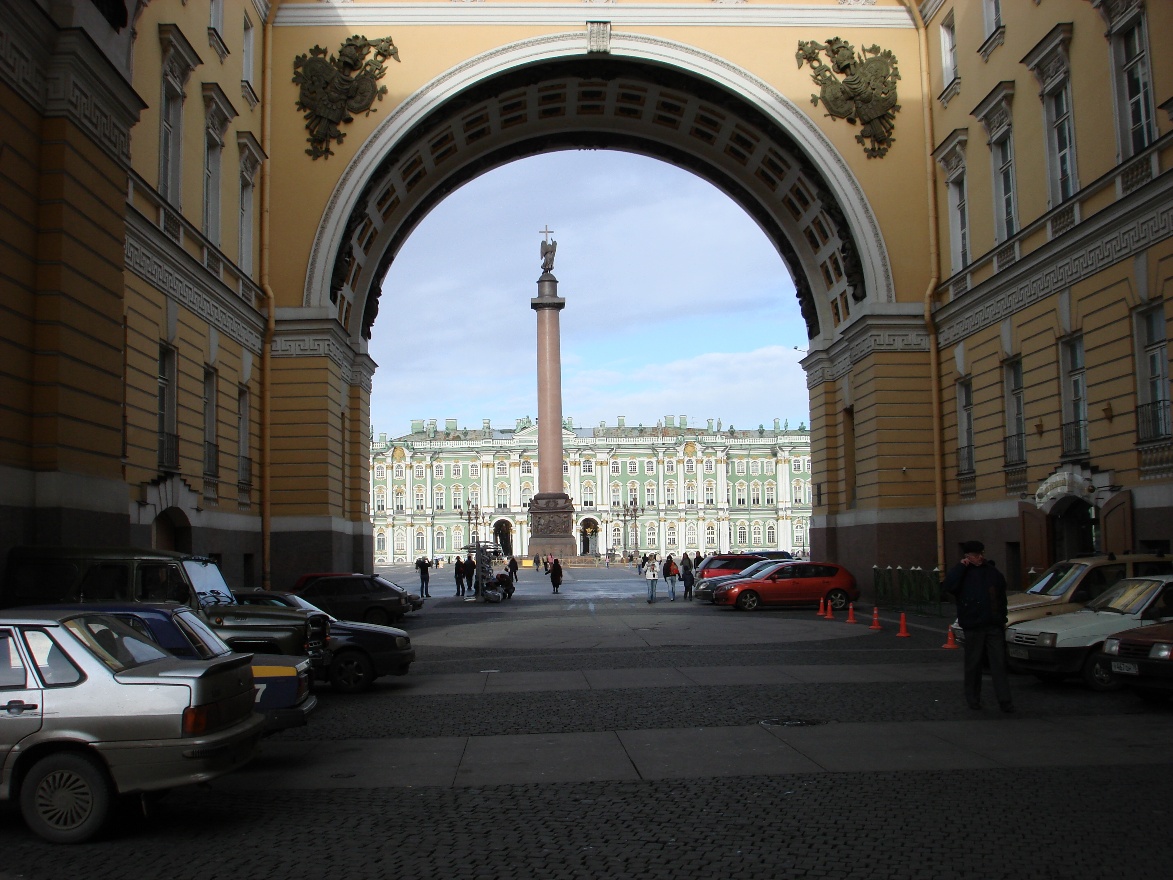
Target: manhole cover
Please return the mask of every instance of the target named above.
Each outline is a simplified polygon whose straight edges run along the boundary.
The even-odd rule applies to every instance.
[[[760,720],[759,725],[766,727],[776,726],[785,727],[795,727],[818,726],[828,723],[822,720],[782,718]]]

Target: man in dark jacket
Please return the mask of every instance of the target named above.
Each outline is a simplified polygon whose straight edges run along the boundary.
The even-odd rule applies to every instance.
[[[964,686],[967,703],[971,709],[981,709],[980,696],[983,659],[988,662],[995,693],[1002,711],[1014,712],[1006,667],[1005,630],[1007,619],[1006,579],[991,562],[984,559],[984,545],[977,540],[962,543],[963,559],[946,574],[943,590],[953,595],[957,605],[958,623],[964,631]]]

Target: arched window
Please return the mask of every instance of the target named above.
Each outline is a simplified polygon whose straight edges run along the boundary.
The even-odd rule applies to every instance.
[[[685,459],[684,468],[685,473],[690,475],[695,473],[695,460],[692,458]]]
[[[426,539],[424,529],[418,529],[415,534],[415,551],[424,551],[426,548]]]
[[[397,463],[394,467],[394,479],[401,480],[405,478],[405,469],[403,464]]]
[[[750,475],[756,475],[760,474],[761,470],[761,464],[760,460],[754,460],[750,462]]]
[[[801,480],[794,480],[792,484],[792,497],[795,503],[801,503],[803,497],[802,482]]]
[[[712,481],[706,481],[704,488],[705,500],[705,505],[715,505],[715,483]]]
[[[775,486],[774,482],[770,481],[765,484],[764,499],[766,505],[774,505],[776,502]]]
[[[620,464],[619,460],[612,460],[610,463],[610,473],[613,475],[618,475],[621,473]]]
[[[745,506],[747,502],[747,485],[743,482],[739,482],[736,487],[736,492],[737,504],[740,506]]]
[[[461,463],[457,462],[451,464],[451,476],[454,478],[461,478],[462,474],[463,468]]]
[[[673,524],[669,524],[666,528],[666,541],[668,546],[673,547],[677,547],[677,527]]]
[[[751,484],[750,499],[750,503],[754,506],[761,506],[761,484],[756,481]]]
[[[380,487],[375,493],[375,508],[378,513],[386,510],[386,494],[384,489]]]
[[[676,463],[675,459],[669,458],[664,461],[664,470],[666,474],[674,474],[676,469]]]
[[[688,523],[686,527],[686,547],[695,547],[697,544],[697,531],[695,523]]]
[[[583,485],[582,502],[584,507],[594,507],[595,497],[593,483],[588,482]]]
[[[704,473],[709,474],[715,473],[715,463],[714,459],[710,458],[706,458],[704,461]]]
[[[628,484],[628,505],[633,506],[638,504],[638,484],[634,481]]]
[[[627,461],[627,474],[638,474],[638,461],[633,459]]]
[[[414,493],[415,499],[415,510],[420,511],[424,510],[425,501],[424,488],[421,486],[417,486]]]
[[[570,470],[568,461],[564,460],[562,464],[562,472],[564,476],[569,474]]]
[[[375,545],[376,552],[386,552],[386,546],[387,542],[385,532],[380,531],[376,534]]]
[[[434,550],[443,552],[446,548],[446,542],[445,531],[441,528],[437,528],[434,534]]]
[[[775,462],[772,460],[767,460],[763,466],[763,472],[768,475],[771,475],[775,473]]]
[[[644,470],[645,474],[655,474],[656,470],[656,463],[654,459],[646,459],[644,462]]]
[[[747,542],[747,527],[743,524],[739,524],[736,532],[737,536],[737,542],[739,546],[744,546]]]
[[[656,503],[656,489],[655,484],[651,483],[645,484],[645,506],[650,507],[654,507]]]
[[[695,481],[688,481],[685,485],[685,503],[688,505],[695,505],[697,497],[697,487]]]
[[[646,527],[647,544],[649,548],[654,549],[657,547],[658,541],[658,531],[655,523],[649,523]]]
[[[773,547],[776,543],[776,528],[772,523],[766,526],[766,543],[769,547]]]
[[[508,487],[504,484],[498,484],[496,491],[496,505],[498,509],[508,508],[509,504],[508,491]]]
[[[438,486],[434,488],[434,508],[437,510],[444,510],[445,494],[444,487]]]
[[[533,471],[533,466],[531,461],[527,460],[523,460],[521,463],[520,470],[522,475],[527,476],[532,475]]]
[[[668,481],[665,485],[665,504],[670,507],[674,507],[677,505],[676,486],[675,481]]]
[[[463,487],[458,485],[453,487],[452,494],[453,510],[463,510]]]
[[[581,472],[585,475],[594,473],[594,461],[591,459],[584,459],[581,463]]]
[[[379,480],[385,479],[386,475],[386,470],[384,466],[380,464],[375,469],[375,478]]]
[[[414,479],[424,479],[425,475],[425,469],[423,463],[417,463],[414,467]]]
[[[405,492],[401,489],[396,489],[394,496],[395,511],[400,513],[404,512],[405,500]]]
[[[716,538],[716,527],[712,524],[707,524],[705,530],[706,547],[715,547],[717,543]]]
[[[523,508],[528,508],[532,500],[532,489],[531,484],[527,483],[522,485],[521,496],[522,504]]]
[[[616,507],[621,506],[622,503],[621,490],[620,484],[616,482],[611,484],[610,490],[611,498],[611,506]]]
[[[401,554],[406,553],[406,535],[404,529],[397,529],[395,533],[395,552]]]
[[[613,548],[620,548],[622,544],[622,531],[620,526],[617,525],[612,528],[612,539],[611,543]]]
[[[436,479],[442,479],[444,476],[444,465],[439,463],[433,465],[433,477]]]
[[[480,469],[479,464],[474,462],[469,464],[469,478],[479,478],[479,473]]]
[[[762,526],[758,523],[754,523],[751,531],[752,535],[752,546],[755,548],[762,548]]]
[[[464,543],[464,532],[463,527],[458,525],[454,527],[452,531],[453,545],[453,549],[457,550],[463,547]]]
[[[497,461],[495,464],[495,476],[508,476],[508,461]]]
[[[469,506],[471,507],[475,506],[480,507],[480,500],[479,489],[474,487],[469,490]]]
[[[737,460],[735,463],[735,471],[736,475],[745,475],[746,471],[746,462],[743,460]]]

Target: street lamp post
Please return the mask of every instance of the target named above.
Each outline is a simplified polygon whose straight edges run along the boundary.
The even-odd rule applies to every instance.
[[[490,515],[486,512],[482,512],[479,504],[475,503],[470,504],[464,517],[469,529],[471,537],[471,542],[474,552],[474,561],[476,576],[474,591],[475,596],[481,595],[483,584],[483,574],[481,564],[481,543],[479,535],[482,527],[487,531]]]
[[[637,501],[633,498],[628,504],[622,504],[613,509],[615,518],[619,519],[622,523],[623,533],[623,544],[624,556],[626,559],[628,552],[628,539],[629,523],[635,522],[639,516],[645,512],[645,507],[638,505]]]

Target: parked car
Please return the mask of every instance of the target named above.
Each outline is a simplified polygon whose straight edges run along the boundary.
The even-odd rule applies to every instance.
[[[847,569],[834,563],[819,562],[783,563],[765,574],[749,578],[735,579],[719,586],[714,595],[714,605],[731,605],[741,610],[752,610],[761,606],[816,605],[823,600],[836,609],[845,609],[848,603],[858,600],[860,595],[854,578]]]
[[[1069,559],[1055,563],[1042,573],[1025,592],[1013,592],[1008,595],[1008,625],[1076,611],[1126,577],[1145,577],[1173,574],[1173,558],[1162,554],[1106,554]],[[964,642],[964,633],[955,619],[951,627],[957,641]]]
[[[1043,680],[1055,681],[1078,674],[1092,690],[1112,690],[1122,686],[1101,650],[1106,638],[1121,630],[1173,619],[1173,577],[1126,578],[1091,601],[1081,611],[1018,623],[1006,630],[1008,662],[1012,671],[1030,673]]]
[[[16,800],[30,829],[47,840],[63,843],[85,842],[103,830],[117,796],[163,790],[212,779],[246,763],[253,755],[264,728],[264,718],[254,712],[254,681],[247,654],[232,653],[209,659],[175,658],[115,617],[90,611],[21,609],[0,613],[0,699],[7,705],[0,717],[0,800]]]
[[[243,607],[235,604],[230,590],[213,559],[166,551],[132,548],[20,547],[10,550],[4,583],[0,589],[0,607],[43,605],[50,603],[164,602],[188,605],[236,651],[308,656],[314,665],[327,665],[326,642],[329,624],[327,615],[291,609]]]
[[[331,664],[318,672],[319,677],[328,680],[335,691],[346,693],[368,691],[376,678],[386,675],[406,675],[416,655],[407,632],[398,628],[331,618],[330,636]],[[292,593],[275,591],[251,591],[234,594],[240,603],[317,610],[315,606],[300,596]]]
[[[704,558],[693,574],[697,579],[717,577],[725,575],[738,574],[750,566],[763,560],[763,557],[751,554],[711,554]]]
[[[92,606],[60,606],[61,610],[89,611],[108,614],[122,621],[144,637],[156,643],[173,656],[205,660],[227,655],[233,651],[205,622],[186,606],[142,603],[99,603]],[[306,725],[308,716],[317,706],[317,699],[311,692],[311,667],[307,658],[284,655],[254,653],[250,655],[255,689],[255,709],[265,716],[265,733]],[[52,610],[49,605],[36,610]]]
[[[720,585],[733,580],[756,576],[770,571],[785,563],[780,560],[763,558],[738,573],[709,577],[703,577],[696,581],[693,594],[695,599],[712,601],[714,592]]]
[[[793,559],[794,555],[788,551],[782,550],[752,550],[748,553],[765,559],[782,560]]]
[[[1131,629],[1116,633],[1104,641],[1103,652],[1109,664],[1112,674],[1142,697],[1167,700],[1173,693],[1173,622]]]
[[[313,604],[340,619],[358,620],[385,625],[389,619],[400,619],[407,613],[421,609],[424,603],[421,596],[381,576],[342,572],[303,575],[289,592],[303,596]]]

